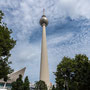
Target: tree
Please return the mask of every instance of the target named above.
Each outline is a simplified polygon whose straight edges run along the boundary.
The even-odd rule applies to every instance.
[[[56,90],[54,85],[53,84],[52,90]]]
[[[12,86],[11,90],[17,90],[17,86],[16,82],[14,82],[11,84]]]
[[[30,86],[29,85],[30,83],[27,75],[24,81],[24,90],[30,90]]]
[[[30,90],[29,85],[30,84],[28,78],[28,76],[25,77],[24,81],[23,83],[22,76],[23,75],[19,75],[19,79],[18,77],[17,80],[13,82],[12,82],[11,86],[12,84],[12,89],[10,90]]]
[[[87,56],[85,55],[83,55],[79,54],[74,57],[76,58],[71,58],[73,59],[66,57],[64,57],[61,62],[57,65],[57,71],[55,73],[56,79],[55,77],[56,81],[56,87],[57,89],[55,90],[61,90],[65,88],[68,90],[90,90],[90,64]]]
[[[80,55],[76,55],[75,58],[75,67],[76,65],[75,70],[75,80],[77,83],[77,89],[80,90],[90,90],[90,65],[88,57],[85,55],[78,54]]]
[[[10,90],[24,90],[23,80],[22,79],[22,75],[19,75],[19,77],[16,81],[12,83],[12,89]]]
[[[47,86],[44,81],[40,80],[41,81],[36,82],[35,86],[35,90],[47,90]]]
[[[8,29],[7,25],[5,25],[7,24],[2,22],[2,21],[4,14],[0,9],[0,79],[3,78],[5,79],[3,80],[7,81],[8,77],[6,76],[9,74],[13,71],[10,67],[10,66],[8,65],[12,63],[8,61],[8,58],[11,56],[10,51],[15,45],[16,43],[15,39],[14,41],[12,37],[11,39],[11,36],[12,30]]]

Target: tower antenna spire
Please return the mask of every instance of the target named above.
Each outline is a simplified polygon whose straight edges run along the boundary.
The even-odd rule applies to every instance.
[[[43,9],[43,15],[45,15],[45,9]]]

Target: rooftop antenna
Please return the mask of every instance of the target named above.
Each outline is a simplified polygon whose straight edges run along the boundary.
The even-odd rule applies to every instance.
[[[43,9],[43,15],[45,15],[45,9]]]

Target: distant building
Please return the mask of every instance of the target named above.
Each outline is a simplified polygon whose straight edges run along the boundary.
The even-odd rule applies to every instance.
[[[3,79],[0,79],[0,90],[7,90],[11,90],[11,83],[15,81],[16,81],[16,79],[20,76],[18,75],[22,75],[23,78],[24,74],[26,68],[24,68],[20,70],[12,73],[8,75],[9,79],[10,80],[7,80],[6,84]],[[4,88],[5,88],[6,89],[4,89]]]
[[[35,84],[30,83],[30,90],[35,90]]]

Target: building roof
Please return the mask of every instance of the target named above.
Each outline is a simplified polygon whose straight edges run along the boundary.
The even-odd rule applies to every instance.
[[[11,83],[15,81],[16,81],[16,79],[20,76],[18,75],[22,75],[23,78],[24,74],[26,67],[22,68],[22,69],[17,71],[10,74],[8,74],[9,80],[8,79],[7,83]],[[0,79],[0,83],[4,83],[3,79]]]

